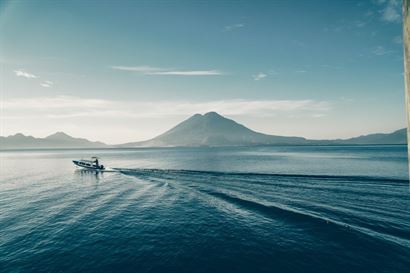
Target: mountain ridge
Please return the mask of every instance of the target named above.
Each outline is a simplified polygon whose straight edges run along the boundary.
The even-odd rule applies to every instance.
[[[209,112],[203,115],[196,114],[183,121],[162,134],[149,140],[136,142],[131,142],[123,144],[117,145],[117,147],[164,147],[187,146],[191,147],[200,146],[232,146],[267,145],[337,145],[394,144],[407,144],[406,133],[406,129],[400,129],[392,133],[380,134],[372,134],[346,139],[320,140],[315,140],[294,136],[284,136],[270,135],[254,131],[235,121],[224,117],[215,112]],[[393,139],[389,139],[391,135],[394,135]]]
[[[63,148],[104,148],[110,146],[106,144],[98,141],[90,141],[84,138],[75,138],[66,134],[62,132],[58,132],[43,138],[37,138],[29,135],[27,136],[21,133],[19,133],[5,137],[0,135],[0,150],[23,149],[41,149],[52,148],[56,149]]]
[[[75,138],[63,132],[57,132],[41,139],[19,133],[5,137],[0,135],[0,150],[16,149],[71,148],[121,148],[144,147],[190,147],[209,146],[213,147],[230,146],[284,145],[358,145],[407,144],[407,132],[406,128],[400,129],[390,133],[380,133],[364,135],[347,139],[321,140],[317,140],[307,139],[303,137],[270,135],[254,131],[239,123],[231,119],[222,116],[215,112],[209,112],[205,114],[196,114],[181,122],[165,132],[151,139],[145,141],[133,142],[115,145],[110,145],[97,141],[90,141],[84,138]]]

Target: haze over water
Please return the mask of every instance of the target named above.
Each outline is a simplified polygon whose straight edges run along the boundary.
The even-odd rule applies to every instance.
[[[316,272],[407,272],[410,267],[410,200],[406,150],[406,146],[356,146],[352,147],[274,147],[230,148],[177,148],[98,150],[54,150],[1,152],[0,157],[0,272]],[[118,171],[98,174],[76,170],[70,160],[92,155],[100,156],[104,165],[121,169]]]

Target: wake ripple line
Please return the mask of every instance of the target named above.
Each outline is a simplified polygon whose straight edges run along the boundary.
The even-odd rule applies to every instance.
[[[112,168],[115,170],[127,175],[138,175],[147,176],[156,175],[175,174],[204,175],[204,174],[216,176],[256,176],[294,178],[315,178],[320,179],[335,180],[342,179],[346,181],[366,182],[371,181],[377,182],[378,181],[386,183],[386,182],[397,183],[409,183],[409,179],[404,179],[384,177],[359,176],[327,175],[318,175],[296,174],[265,173],[249,172],[233,172],[211,171],[192,170],[176,169],[137,168],[133,169],[119,168]]]
[[[240,207],[256,212],[266,216],[272,219],[280,219],[298,225],[302,224],[309,228],[309,231],[315,233],[319,233],[323,235],[327,233],[335,233],[339,234],[343,233],[343,236],[348,237],[344,240],[351,240],[352,244],[357,243],[357,240],[364,239],[362,235],[366,235],[377,240],[379,242],[388,243],[403,246],[401,247],[410,248],[410,241],[402,238],[398,238],[395,236],[384,234],[365,228],[353,225],[349,225],[329,218],[321,217],[312,214],[299,211],[294,209],[277,206],[271,206],[258,203],[253,201],[240,198],[220,192],[215,192],[207,190],[199,190],[208,194],[222,199],[230,203],[236,204]],[[331,238],[335,238],[336,234],[329,237]],[[327,229],[323,231],[323,227],[327,227]],[[318,226],[320,226],[320,232]]]

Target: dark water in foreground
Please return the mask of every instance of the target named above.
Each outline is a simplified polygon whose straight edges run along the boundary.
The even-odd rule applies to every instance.
[[[114,150],[26,151],[0,152],[0,272],[316,272],[410,272],[410,202],[406,150],[404,146],[362,147],[278,147]],[[121,172],[96,173],[76,171],[70,160],[97,154],[107,166],[122,168]]]

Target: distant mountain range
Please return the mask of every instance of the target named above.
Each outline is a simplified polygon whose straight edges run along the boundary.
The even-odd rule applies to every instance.
[[[20,133],[11,136],[5,137],[0,137],[0,149],[29,149],[52,148],[103,148],[109,146],[101,142],[93,142],[86,139],[80,138],[75,138],[68,135],[62,132],[58,132],[44,138],[37,138],[30,136],[26,136]]]
[[[254,131],[230,119],[224,117],[215,112],[210,112],[203,115],[197,114],[182,122],[168,131],[152,139],[146,141],[127,143],[118,146],[121,147],[149,147],[184,146],[238,146],[261,145],[336,145],[340,144],[349,145],[382,144],[407,144],[407,133],[406,129],[402,129],[389,134],[374,134],[356,137],[351,139],[325,140],[311,140],[301,137],[268,135]]]
[[[28,149],[51,148],[115,148],[138,147],[167,147],[184,146],[188,147],[207,146],[242,146],[265,145],[367,145],[390,144],[407,144],[407,129],[401,129],[389,134],[371,134],[348,139],[326,140],[311,140],[301,137],[268,135],[254,131],[230,119],[224,117],[215,112],[210,112],[203,115],[196,114],[164,133],[152,139],[146,141],[134,142],[117,145],[108,145],[101,142],[92,142],[86,139],[80,138],[74,138],[62,132],[59,132],[44,138],[36,138],[19,134],[6,137],[0,137],[0,149]]]

